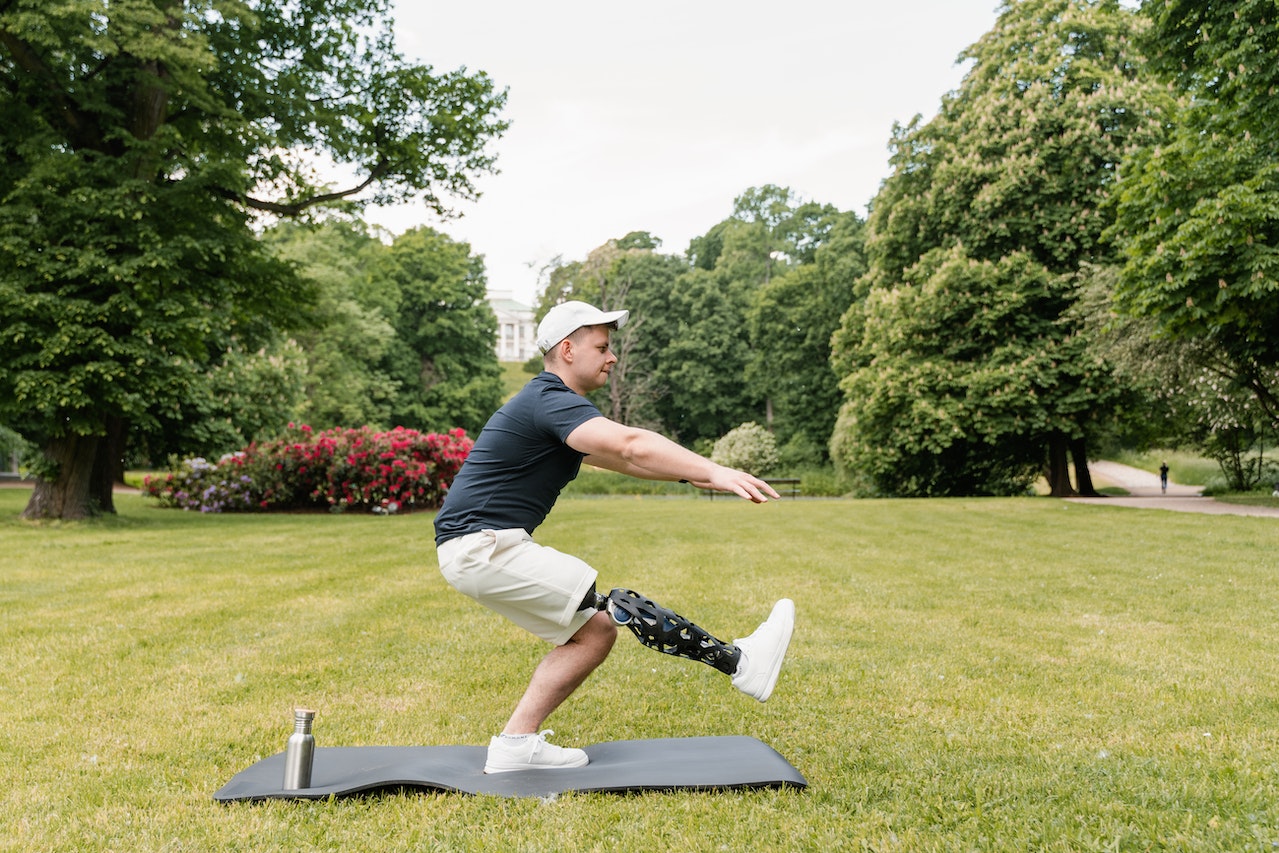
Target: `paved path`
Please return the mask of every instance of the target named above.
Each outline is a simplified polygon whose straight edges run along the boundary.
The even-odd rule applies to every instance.
[[[1279,518],[1279,508],[1225,503],[1201,495],[1201,487],[1180,485],[1170,481],[1166,495],[1161,491],[1159,475],[1113,462],[1100,461],[1088,463],[1096,487],[1113,486],[1129,491],[1130,496],[1093,498],[1069,498],[1070,502],[1169,510],[1173,511],[1272,517]]]

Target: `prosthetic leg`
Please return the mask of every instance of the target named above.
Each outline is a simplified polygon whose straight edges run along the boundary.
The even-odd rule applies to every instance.
[[[730,676],[735,674],[742,654],[738,646],[721,641],[687,619],[633,591],[613,588],[607,596],[592,590],[585,598],[580,609],[593,609],[608,612],[616,625],[628,628],[642,644],[663,653],[704,663]]]

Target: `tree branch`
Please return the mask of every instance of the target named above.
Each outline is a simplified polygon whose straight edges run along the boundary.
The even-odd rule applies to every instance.
[[[34,49],[25,41],[16,37],[10,30],[0,30],[0,43],[9,51],[16,67],[38,79],[52,96],[57,108],[53,115],[63,123],[67,135],[78,148],[85,139],[92,139],[92,132],[87,130],[86,125],[91,123],[67,96],[65,91],[47,65]]]
[[[288,203],[259,199],[247,195],[241,199],[246,206],[252,209],[284,216],[297,216],[310,207],[342,199],[359,193],[383,177],[390,169],[390,162],[384,158],[371,171],[366,179],[354,187],[313,196],[297,201]]]

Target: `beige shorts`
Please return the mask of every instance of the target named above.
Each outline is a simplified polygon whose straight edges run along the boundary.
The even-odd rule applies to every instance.
[[[595,610],[579,610],[582,601],[595,582],[598,573],[584,561],[534,542],[524,529],[504,530],[486,530],[448,540],[437,547],[441,573],[451,586],[532,633],[556,645],[563,645],[595,614]]]

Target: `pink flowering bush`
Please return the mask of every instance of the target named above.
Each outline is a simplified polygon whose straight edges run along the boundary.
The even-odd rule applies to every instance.
[[[438,508],[473,444],[461,428],[443,434],[425,433],[400,427],[381,433],[369,427],[314,432],[309,426],[290,426],[290,433],[272,441],[251,444],[241,452],[226,455],[214,465],[199,457],[180,461],[165,476],[145,478],[143,492],[166,506],[210,512],[259,511],[323,508],[336,512],[354,509],[388,513],[411,509]]]

